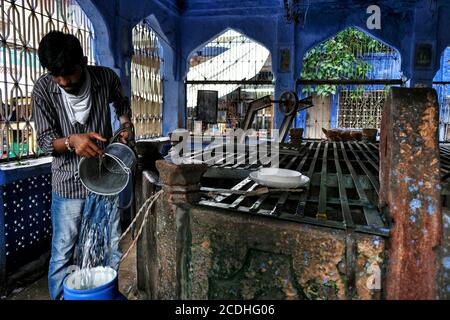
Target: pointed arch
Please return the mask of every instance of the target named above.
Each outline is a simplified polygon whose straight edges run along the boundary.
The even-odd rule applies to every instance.
[[[304,50],[305,53],[316,47],[334,38],[341,33],[353,29],[363,33],[367,36],[376,41],[386,46],[391,48],[397,52],[401,52],[395,45],[384,39],[379,37],[372,33],[367,30],[355,25],[351,25],[341,29],[335,29],[331,30],[325,34],[321,37],[317,38],[314,42],[310,43]]]
[[[188,62],[189,62],[194,55],[200,50],[201,50],[206,46],[210,45],[216,41],[218,39],[229,34],[234,34],[245,39],[244,41],[253,43],[260,46],[266,50],[271,54],[270,50],[268,49],[266,45],[250,36],[245,32],[241,31],[240,29],[236,28],[227,27],[219,32],[212,35],[207,39],[190,51],[187,58]]]
[[[349,27],[337,33],[307,50],[303,57],[303,68],[301,74],[301,78],[307,80],[364,80],[372,79],[380,80],[387,79],[385,80],[399,79],[402,77],[401,68],[401,57],[399,51],[393,47],[379,40],[370,34],[356,27]],[[388,66],[373,65],[376,60],[388,62]]]
[[[95,61],[100,65],[107,66],[113,68],[115,65],[113,57],[113,52],[111,47],[110,34],[109,29],[105,22],[104,18],[95,5],[92,0],[76,0],[80,6],[89,18],[92,23],[93,28],[95,33],[94,49],[94,53]]]
[[[401,69],[401,57],[398,50],[361,29],[356,27],[349,27],[318,43],[304,54],[301,73],[300,90],[302,95],[312,95],[317,98],[319,107],[304,112],[298,123],[306,128],[307,138],[325,138],[321,129],[340,128],[358,129],[369,128],[379,128],[386,90],[393,84],[401,85],[403,76]]]
[[[218,104],[218,122],[224,122],[218,127],[222,131],[230,127],[236,127],[243,116],[245,103],[264,95],[273,95],[274,89],[273,83],[272,58],[270,51],[263,45],[233,28],[228,28],[212,37],[189,54],[187,78],[187,101],[188,115],[192,121],[188,127],[193,131],[193,119],[205,121],[200,114],[193,115],[203,91],[217,92]],[[271,129],[273,125],[272,110],[265,112],[265,120],[271,119],[259,124],[255,124],[258,129]],[[209,119],[210,123],[216,121],[213,119]],[[214,119],[214,112],[210,116]]]

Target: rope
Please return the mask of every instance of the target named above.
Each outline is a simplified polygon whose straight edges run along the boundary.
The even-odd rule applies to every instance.
[[[144,225],[146,225],[148,216],[155,202],[159,197],[162,193],[162,190],[161,190],[146,200],[140,209],[136,216],[130,224],[130,225],[127,229],[122,235],[120,239],[121,241],[125,236],[129,231],[130,231],[132,227],[136,222],[138,218],[144,210],[144,209],[148,204],[144,217],[137,235],[128,249],[121,259],[121,262],[125,259],[134,247],[136,244],[143,230]]]
[[[159,192],[153,195],[146,200],[139,210],[135,217],[131,222],[129,226],[120,237],[119,241],[123,240],[123,239],[126,235],[131,229],[143,211],[146,206],[162,191],[159,191]]]

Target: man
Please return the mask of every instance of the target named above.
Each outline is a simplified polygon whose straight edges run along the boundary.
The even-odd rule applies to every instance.
[[[36,127],[38,144],[46,152],[53,155],[52,170],[52,205],[51,209],[53,232],[51,257],[48,278],[51,299],[62,299],[63,283],[70,266],[79,232],[82,214],[87,192],[80,180],[77,173],[78,164],[82,157],[95,157],[101,155],[112,134],[111,116],[109,104],[112,103],[116,114],[122,124],[130,124],[131,110],[128,100],[123,94],[119,78],[111,69],[95,66],[88,66],[79,41],[75,36],[52,30],[40,42],[38,52],[40,63],[48,71],[36,81],[32,94],[33,115]],[[118,247],[118,240],[120,236],[120,215],[117,215],[112,223],[113,234],[116,263],[114,267],[118,268],[121,253]],[[125,131],[120,138],[123,143],[127,143],[128,135]]]

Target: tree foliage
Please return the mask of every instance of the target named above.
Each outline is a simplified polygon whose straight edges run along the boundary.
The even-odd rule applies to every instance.
[[[355,28],[349,28],[339,33],[329,40],[318,45],[306,53],[303,63],[303,68],[301,76],[302,80],[358,80],[365,79],[368,73],[372,70],[373,66],[364,60],[364,55],[369,53],[384,52],[389,52],[390,48]],[[307,95],[314,93],[324,96],[336,94],[337,86],[325,84],[326,85],[306,86],[302,88],[302,92]],[[356,91],[362,91],[364,87],[360,86]]]

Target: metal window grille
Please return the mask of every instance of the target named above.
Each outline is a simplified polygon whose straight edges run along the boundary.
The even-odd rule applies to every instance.
[[[383,105],[386,97],[386,91],[382,90],[366,90],[361,93],[350,90],[344,90],[339,91],[338,127],[343,128],[380,128]]]
[[[270,52],[266,48],[247,37],[233,30],[228,30],[195,52],[190,59],[186,86],[187,98],[187,126],[189,131],[197,131],[195,122],[198,90],[210,90],[218,92],[218,118],[216,122],[208,125],[222,132],[227,128],[237,128],[244,117],[247,105],[253,100],[262,96],[274,94],[273,76]],[[259,111],[252,128],[270,130],[273,126],[273,109]]]
[[[94,64],[93,47],[94,34],[92,24],[77,3],[73,0],[1,0],[0,23],[0,97],[1,101],[0,118],[0,140],[1,159],[5,161],[39,155],[31,109],[31,94],[35,81],[44,73],[44,69],[40,66],[37,54],[38,45],[41,38],[51,30],[60,30],[64,32],[73,34],[78,37],[90,64]]]
[[[132,59],[131,70],[132,105],[133,111],[133,121],[138,139],[143,139],[159,137],[162,135],[163,84],[162,74],[164,62],[162,54],[162,49],[157,34],[148,25],[144,20],[133,28],[133,37],[134,55]]]

